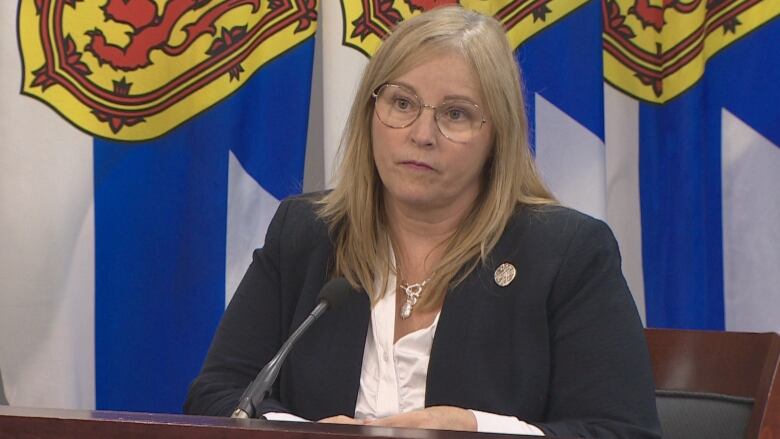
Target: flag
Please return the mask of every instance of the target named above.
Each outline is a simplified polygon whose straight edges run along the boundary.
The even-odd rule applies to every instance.
[[[2,334],[0,362],[10,404],[179,413],[189,384],[197,373],[224,308],[251,259],[251,249],[262,246],[265,229],[280,199],[302,190],[317,4],[312,0],[261,2],[257,0],[192,1],[110,0],[24,0],[3,3],[1,12],[7,30],[1,71],[3,87],[2,178],[4,208],[0,222],[0,231],[9,245],[2,250]]]
[[[638,164],[643,272],[648,325],[661,327],[769,331],[780,331],[780,319],[774,311],[780,308],[777,267],[780,262],[780,146],[780,112],[774,103],[780,95],[776,74],[780,65],[780,3],[769,0],[723,0],[653,3],[646,0],[622,1],[602,0],[604,15],[605,80],[629,98],[623,98],[626,105],[614,107],[614,112],[629,111],[636,134],[622,146],[634,149]]]

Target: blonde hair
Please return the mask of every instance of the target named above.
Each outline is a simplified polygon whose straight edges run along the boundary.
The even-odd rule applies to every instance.
[[[492,153],[486,164],[482,191],[472,209],[446,244],[446,249],[416,307],[426,310],[441,302],[446,291],[456,286],[482,262],[487,262],[487,256],[499,240],[508,221],[518,205],[540,205],[556,202],[541,180],[532,159],[527,138],[528,128],[518,68],[502,27],[495,19],[457,7],[441,7],[402,22],[383,43],[366,67],[349,114],[341,146],[341,158],[335,188],[320,200],[319,216],[328,223],[335,250],[331,276],[343,276],[355,287],[362,287],[376,302],[386,290],[373,291],[377,275],[386,282],[391,265],[389,252],[391,244],[385,219],[382,195],[382,184],[375,166],[371,143],[371,122],[373,115],[372,92],[381,85],[402,75],[436,54],[447,52],[462,55],[479,79],[483,105],[494,129]]]

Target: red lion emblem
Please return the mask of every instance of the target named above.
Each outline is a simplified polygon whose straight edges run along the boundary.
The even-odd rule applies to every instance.
[[[317,17],[317,0],[19,0],[18,36],[25,67],[23,92],[52,106],[78,127],[92,134],[107,138],[131,141],[146,140],[162,135],[229,95],[244,84],[246,78],[272,59],[314,36]]]
[[[227,11],[242,5],[253,5],[253,13],[260,8],[260,0],[229,0],[220,4],[194,22],[183,27],[188,37],[179,46],[172,46],[168,43],[171,33],[182,16],[189,11],[198,9],[208,4],[213,0],[168,0],[161,15],[154,0],[108,0],[103,9],[106,19],[129,25],[133,30],[130,34],[130,41],[124,48],[110,43],[109,44],[101,30],[96,29],[88,33],[91,39],[86,47],[101,63],[105,63],[118,70],[129,71],[149,66],[151,64],[150,53],[154,50],[161,50],[168,55],[175,56],[184,53],[197,38],[204,34],[215,35],[216,29],[213,22]]]
[[[701,2],[701,0],[693,0],[687,3],[680,0],[663,0],[660,6],[650,4],[651,0],[636,0],[633,6],[628,9],[628,13],[637,16],[643,27],[652,26],[656,31],[660,32],[666,23],[664,16],[665,11],[671,8],[682,13],[689,13],[695,10]]]

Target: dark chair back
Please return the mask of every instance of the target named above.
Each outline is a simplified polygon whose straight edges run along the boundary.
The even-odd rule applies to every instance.
[[[656,386],[656,399],[664,439],[694,439],[698,438],[717,439],[764,439],[780,437],[780,336],[774,333],[749,333],[683,330],[647,329],[646,332]]]

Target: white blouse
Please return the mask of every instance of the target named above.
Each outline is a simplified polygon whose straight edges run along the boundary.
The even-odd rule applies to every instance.
[[[423,409],[425,402],[426,380],[431,348],[440,313],[430,326],[408,334],[393,344],[396,308],[395,304],[396,278],[392,273],[387,283],[388,288],[383,298],[372,307],[371,316],[365,344],[359,391],[354,415],[356,419],[375,419],[412,411]],[[477,421],[477,432],[487,432],[544,436],[543,432],[537,427],[513,417],[471,410]],[[283,413],[266,413],[266,418],[270,420],[306,421],[294,415]]]
[[[373,306],[364,351],[359,390],[355,412],[355,419],[380,418],[425,408],[426,380],[431,347],[439,319],[439,312],[430,326],[407,334],[393,344],[396,308],[396,279],[392,272],[387,282],[388,288],[384,296]],[[511,416],[499,415],[470,409],[477,421],[477,431],[484,432],[506,433],[544,436],[543,432],[536,427]]]
[[[364,351],[359,390],[355,413],[355,419],[380,418],[424,408],[427,371],[433,339],[439,318],[439,313],[430,326],[408,334],[393,344],[396,307],[395,288],[396,280],[394,275],[388,281],[388,290],[382,299],[373,306]]]

